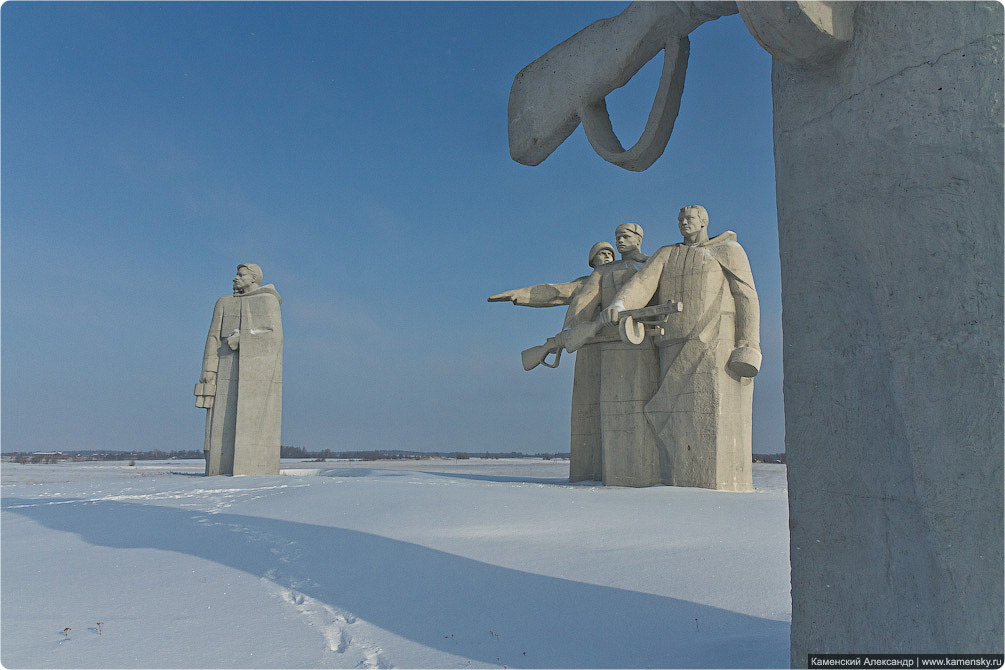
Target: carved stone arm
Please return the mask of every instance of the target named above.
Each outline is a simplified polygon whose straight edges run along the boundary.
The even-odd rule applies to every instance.
[[[739,12],[752,35],[773,56],[796,63],[824,62],[834,57],[852,37],[855,2],[835,1],[801,1],[767,2],[746,0],[739,2],[633,2],[619,15],[592,23],[524,68],[514,79],[509,98],[509,140],[511,157],[520,164],[537,165],[544,160],[582,123],[590,144],[603,159],[628,170],[643,171],[655,162],[665,150],[680,106],[689,51],[688,34],[705,22]],[[626,84],[645,64],[663,50],[664,64],[653,107],[639,141],[626,151],[613,131],[605,99],[610,92]]]
[[[500,302],[511,301],[514,305],[534,307],[548,307],[568,305],[571,301],[576,291],[587,278],[581,277],[569,282],[554,284],[546,283],[505,291],[489,297],[488,302]]]

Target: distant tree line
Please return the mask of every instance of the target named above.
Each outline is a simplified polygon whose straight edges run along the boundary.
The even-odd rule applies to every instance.
[[[199,450],[179,450],[171,451],[154,450],[150,451],[102,451],[98,452],[88,451],[24,452],[10,452],[3,455],[3,460],[19,463],[55,463],[59,462],[141,460],[198,459],[203,459],[203,452]]]
[[[318,451],[296,446],[281,446],[281,458],[311,460],[321,462],[328,460],[376,461],[381,460],[464,459],[474,458],[491,459],[540,458],[544,460],[569,459],[571,453],[542,453],[530,454],[515,451],[505,452],[419,452],[398,450],[334,451],[327,449]],[[175,450],[171,451],[153,450],[149,451],[103,451],[11,452],[3,454],[3,460],[20,463],[52,463],[68,461],[96,461],[194,459],[204,459],[202,450]],[[753,463],[785,463],[785,452],[770,454],[753,454]]]
[[[304,459],[317,461],[336,460],[372,461],[385,460],[462,459],[476,458],[493,459],[518,458],[542,458],[546,460],[552,460],[558,458],[569,458],[569,453],[528,454],[521,452],[461,452],[457,451],[447,452],[420,452],[400,450],[334,451],[328,449],[313,451],[303,447],[289,446],[281,446],[281,458],[294,459]]]
[[[497,459],[517,458],[568,459],[569,453],[528,454],[523,452],[420,452],[397,450],[376,450],[334,451],[330,449],[315,450],[294,446],[281,446],[281,458],[321,461],[334,460],[374,461],[381,460],[464,459],[474,458]],[[101,451],[9,452],[2,454],[2,460],[20,463],[51,463],[71,461],[96,461],[194,459],[202,460],[205,456],[201,450],[176,450],[128,451],[105,450]]]

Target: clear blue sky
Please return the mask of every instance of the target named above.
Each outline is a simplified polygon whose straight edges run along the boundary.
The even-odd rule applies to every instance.
[[[228,292],[238,262],[257,261],[282,296],[285,339],[283,444],[316,449],[402,449],[422,451],[568,451],[573,360],[567,357],[558,370],[522,371],[519,353],[559,330],[565,308],[532,309],[485,301],[495,292],[545,281],[566,281],[587,273],[586,251],[624,221],[635,221],[645,228],[644,252],[679,240],[675,217],[682,204],[701,203],[710,211],[710,234],[733,229],[747,251],[760,295],[763,368],[755,383],[754,451],[783,451],[779,267],[771,131],[770,60],[735,15],[704,25],[693,35],[681,112],[665,155],[645,173],[624,172],[594,155],[580,128],[540,167],[519,166],[508,155],[506,110],[510,85],[518,70],[589,23],[619,13],[627,4],[602,2],[68,3],[5,2],[0,11],[2,86],[2,440],[3,450],[202,449],[204,415],[192,397],[214,301]],[[627,147],[641,131],[656,88],[660,63],[652,62],[630,84],[608,97],[614,124]]]

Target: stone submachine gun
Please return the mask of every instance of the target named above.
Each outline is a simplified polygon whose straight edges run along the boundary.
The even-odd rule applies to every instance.
[[[603,325],[599,317],[591,321],[575,325],[547,339],[546,343],[521,351],[523,367],[528,371],[540,365],[554,369],[559,365],[562,349],[572,353],[581,347],[594,337]],[[622,341],[637,345],[643,342],[647,334],[663,334],[663,326],[673,314],[681,312],[683,308],[682,302],[672,302],[633,310],[624,310],[619,313],[619,334]],[[554,359],[550,364],[546,359],[551,354],[556,354]]]

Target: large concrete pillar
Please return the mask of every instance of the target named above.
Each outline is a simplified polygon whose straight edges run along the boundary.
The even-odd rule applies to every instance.
[[[1002,5],[995,2],[863,2],[855,8],[853,41],[825,64],[795,65],[774,57],[772,74],[776,176],[783,301],[785,426],[790,506],[792,589],[792,664],[804,668],[809,653],[1001,652],[1003,647],[1003,206]]]

